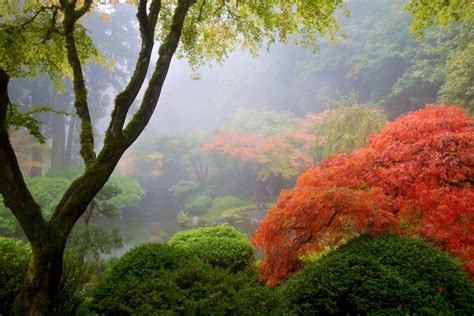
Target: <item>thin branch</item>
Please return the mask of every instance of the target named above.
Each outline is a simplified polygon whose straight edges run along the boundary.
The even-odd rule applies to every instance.
[[[55,6],[53,9],[53,12],[50,25],[46,33],[45,39],[44,37],[43,42],[44,43],[51,38],[52,33],[56,31],[57,14],[59,9],[60,8]]]
[[[89,111],[87,97],[87,90],[85,84],[82,68],[78,53],[74,36],[75,24],[78,18],[78,12],[86,13],[87,11],[82,9],[90,7],[91,0],[86,0],[84,5],[81,10],[77,11],[75,9],[75,1],[68,3],[62,0],[62,9],[64,13],[64,18],[63,23],[66,42],[67,54],[68,60],[73,72],[73,87],[75,99],[74,103],[77,114],[81,120],[80,151],[87,169],[95,159],[94,144],[94,138],[92,124]]]
[[[176,50],[180,40],[186,15],[190,7],[196,1],[192,0],[179,0],[173,15],[171,28],[166,38],[160,46],[159,53],[159,57],[153,73],[146,90],[140,107],[131,120],[123,132],[127,146],[131,145],[141,133],[149,121],[155,109],[162,90],[163,85],[173,56]]]
[[[146,0],[141,0],[137,9],[137,16],[140,27],[140,32],[142,41],[141,48],[136,66],[133,74],[128,84],[124,90],[115,97],[115,104],[110,124],[106,134],[106,145],[112,137],[122,137],[122,131],[125,120],[130,107],[137,96],[145,80],[152,54],[154,43],[154,37],[157,20],[161,7],[161,0],[153,0],[150,6],[150,10],[148,16],[146,13]]]
[[[75,22],[88,12],[90,10],[92,3],[93,0],[85,0],[83,6],[79,9],[74,11],[74,22]]]
[[[47,8],[48,7],[42,7],[37,11],[36,11],[34,15],[23,23],[18,26],[19,29],[24,29],[26,26],[34,21],[40,13],[44,12]]]

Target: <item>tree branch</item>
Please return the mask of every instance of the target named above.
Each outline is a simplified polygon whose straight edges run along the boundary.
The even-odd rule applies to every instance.
[[[78,178],[72,183],[55,209],[50,221],[52,228],[57,232],[59,236],[68,236],[75,223],[84,212],[95,195],[103,186],[113,171],[120,158],[123,153],[133,142],[143,130],[150,118],[155,108],[173,55],[179,42],[185,18],[190,6],[194,1],[192,0],[179,0],[179,1],[174,13],[171,29],[167,37],[160,47],[159,54],[159,58],[155,70],[150,81],[140,108],[134,116],[134,117],[123,132],[123,142],[118,143],[105,143],[104,147],[101,151],[96,160],[92,161],[82,176]],[[150,8],[150,11],[159,9]],[[152,15],[150,13],[149,20]]]
[[[79,9],[74,11],[74,23],[89,11],[92,4],[92,0],[85,0],[83,6]]]
[[[112,114],[112,118],[106,134],[106,143],[113,137],[121,137],[124,123],[128,112],[133,102],[136,98],[145,80],[149,65],[154,44],[154,37],[157,20],[161,7],[161,0],[153,0],[150,7],[149,16],[146,12],[147,0],[140,0],[136,15],[139,22],[141,38],[142,39],[141,48],[134,72],[128,84],[124,90],[116,96],[114,109]]]
[[[75,9],[75,0],[71,3],[62,0],[61,4],[64,15],[63,23],[66,42],[67,54],[68,60],[73,72],[73,86],[75,98],[74,104],[76,109],[77,114],[81,120],[80,148],[80,152],[87,168],[95,159],[94,144],[94,138],[92,124],[89,111],[87,97],[87,90],[85,84],[81,63],[78,54],[74,36],[75,22],[78,20],[80,12],[83,16],[90,7],[92,0],[86,0],[83,7],[77,11]]]
[[[20,170],[17,159],[9,139],[8,130],[6,119],[9,104],[8,89],[9,75],[0,67],[0,176],[0,192],[4,198],[4,203],[12,212],[17,219],[24,232],[32,243],[44,241],[43,234],[47,229],[47,224],[43,218],[40,206],[36,203],[27,187]]]
[[[155,69],[146,89],[145,94],[140,107],[124,130],[123,132],[127,146],[133,143],[143,130],[149,121],[155,109],[162,90],[163,85],[173,56],[179,43],[186,15],[191,5],[194,4],[195,0],[179,0],[173,15],[171,27],[170,31],[160,47],[159,52],[159,57]]]

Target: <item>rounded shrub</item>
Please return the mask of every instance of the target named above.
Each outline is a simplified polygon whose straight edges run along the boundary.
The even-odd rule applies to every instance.
[[[190,202],[190,203],[186,204],[186,209],[189,213],[191,215],[200,215],[205,214],[207,210],[211,207],[212,203],[212,198],[206,195],[199,195]]]
[[[282,293],[289,300],[290,308],[299,315],[330,314],[398,314],[402,315],[411,314],[429,315],[434,314],[461,314],[471,315],[474,311],[474,284],[457,261],[423,241],[404,236],[386,235],[379,237],[360,237],[351,241],[325,256],[309,264],[301,271],[289,279],[282,287]]]
[[[223,224],[218,226],[201,228],[180,232],[174,235],[168,242],[168,244],[185,251],[191,256],[194,256],[215,267],[225,268],[235,272],[243,270],[251,266],[255,258],[254,248],[246,236],[227,224]]]
[[[133,249],[115,262],[110,268],[98,281],[96,287],[92,292],[87,308],[88,312],[97,313],[101,315],[247,315],[282,314],[282,301],[274,290],[263,286],[258,283],[255,271],[246,270],[245,272],[231,273],[228,269],[215,268],[194,257],[190,257],[187,251],[164,244],[147,244]]]
[[[0,237],[0,315],[12,315],[14,312],[14,300],[26,283],[26,279],[31,253],[31,249],[29,245],[24,243],[17,239]],[[63,263],[63,274],[60,283],[55,309],[51,311],[51,315],[67,315],[74,314],[84,298],[84,284],[88,281],[90,276],[87,268],[82,265],[73,254],[66,254]]]
[[[233,208],[242,207],[248,204],[248,203],[241,199],[237,197],[233,196],[225,196],[223,197],[218,197],[213,200],[211,209],[216,210],[221,210],[223,211],[228,210]]]

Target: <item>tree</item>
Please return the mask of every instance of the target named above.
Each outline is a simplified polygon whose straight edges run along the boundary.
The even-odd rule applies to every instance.
[[[328,110],[322,113],[321,122],[317,125],[315,133],[317,138],[321,139],[323,150],[323,158],[336,153],[345,152],[349,152],[366,146],[367,141],[372,134],[380,131],[387,122],[383,113],[376,108],[357,104],[351,106]]]
[[[124,152],[139,136],[151,118],[161,93],[172,58],[175,53],[188,59],[194,65],[212,59],[222,61],[229,52],[237,48],[239,44],[256,53],[263,42],[272,43],[278,39],[286,43],[296,33],[305,45],[315,45],[317,33],[334,38],[337,31],[337,19],[333,15],[335,9],[344,5],[342,0],[302,2],[286,1],[250,2],[228,1],[223,2],[183,0],[174,1],[140,0],[137,6],[137,16],[141,39],[141,48],[134,71],[124,90],[117,95],[109,126],[105,134],[104,144],[99,153],[95,152],[94,135],[82,64],[86,62],[77,40],[82,36],[86,42],[88,37],[79,20],[92,8],[92,0],[61,0],[57,2],[26,6],[22,13],[19,6],[6,4],[1,6],[2,13],[7,12],[2,22],[2,28],[10,27],[13,32],[0,32],[4,34],[17,36],[6,41],[5,56],[15,56],[18,51],[11,46],[23,44],[21,52],[28,52],[30,48],[47,49],[36,55],[19,55],[11,63],[8,59],[0,65],[0,188],[5,203],[15,216],[31,244],[33,255],[30,272],[31,278],[24,292],[18,298],[24,310],[18,313],[34,315],[47,314],[53,304],[62,272],[63,253],[66,241],[76,222],[86,210],[93,198],[106,182]],[[30,193],[19,168],[9,137],[6,118],[10,102],[7,88],[10,76],[15,76],[20,69],[41,70],[54,74],[48,67],[56,56],[66,56],[67,64],[63,66],[69,70],[73,77],[74,106],[81,122],[80,151],[85,167],[84,173],[73,181],[54,209],[49,220],[44,217],[40,207]],[[144,83],[151,59],[155,38],[159,39],[158,59],[138,109],[134,114],[129,113],[132,104]],[[21,42],[22,30],[27,30],[29,42]],[[42,44],[43,39],[46,45],[57,44],[55,54]],[[41,28],[36,24],[44,21]]]
[[[262,279],[272,284],[278,283],[290,273],[301,268],[300,257],[322,249],[326,246],[337,247],[341,241],[358,234],[377,234],[388,230],[412,236],[419,236],[427,238],[436,245],[461,259],[466,269],[473,275],[474,251],[472,240],[474,209],[471,202],[474,197],[474,170],[471,154],[474,150],[474,120],[465,115],[461,109],[454,107],[430,105],[423,109],[404,116],[385,126],[380,133],[373,136],[365,148],[346,154],[333,155],[301,175],[294,190],[283,192],[275,206],[261,223],[254,237],[254,245],[265,249],[265,256],[260,270]]]
[[[450,1],[436,0],[427,2],[422,0],[411,0],[406,6],[407,11],[411,13],[413,17],[411,28],[412,31],[417,33],[422,36],[424,28],[438,24],[445,27],[450,23],[454,21],[460,21],[465,20],[470,24],[474,23],[474,9],[470,1],[458,0]]]
[[[352,17],[341,21],[341,28],[347,36],[336,45],[322,46],[318,55],[310,55],[299,62],[305,66],[300,71],[305,81],[312,85],[306,89],[318,89],[312,87],[317,83],[320,88],[317,94],[324,101],[338,92],[346,96],[355,91],[358,97],[356,103],[374,103],[384,108],[389,118],[394,119],[403,113],[421,108],[426,103],[440,102],[447,104],[470,106],[473,98],[469,98],[473,68],[468,48],[473,41],[472,21],[460,17],[460,21],[451,23],[444,28],[437,26],[422,29],[424,34],[423,39],[417,38],[415,34],[408,32],[413,19],[403,10],[407,1],[399,0],[374,0],[370,1],[347,3]],[[458,5],[468,8],[473,6],[466,1],[423,1],[413,0],[412,4],[417,4],[419,13],[430,15],[433,7],[440,6]],[[421,19],[413,23],[429,21]],[[368,27],[373,31],[367,34]]]

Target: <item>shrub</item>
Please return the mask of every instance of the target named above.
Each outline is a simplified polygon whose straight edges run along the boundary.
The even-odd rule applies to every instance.
[[[180,181],[171,187],[169,188],[169,192],[171,192],[174,196],[179,197],[183,197],[195,191],[199,188],[199,184],[198,182],[185,180],[180,180]]]
[[[200,215],[205,214],[207,210],[211,207],[212,203],[212,198],[206,195],[199,195],[186,205],[186,209],[189,213],[191,215]]]
[[[371,313],[394,314],[471,314],[474,310],[474,284],[457,261],[423,241],[395,235],[386,235],[378,238],[362,237],[352,240],[345,245],[307,266],[300,272],[289,279],[282,289],[283,295],[287,297],[293,310],[299,315],[328,314],[364,314]]]
[[[222,210],[222,211],[230,209],[244,206],[248,204],[248,203],[237,197],[233,196],[227,196],[223,197],[218,197],[214,199],[212,205],[211,209],[216,210]]]
[[[187,251],[164,244],[148,244],[135,248],[126,254],[111,266],[110,270],[99,280],[90,300],[89,311],[105,315],[175,315],[179,314],[192,315],[200,314],[211,315],[236,315],[281,314],[281,300],[273,290],[262,286],[256,280],[256,271],[247,270],[244,272],[232,273],[225,269],[211,267],[200,260],[189,256]]]
[[[14,304],[15,297],[19,294],[24,284],[26,284],[26,278],[31,252],[30,246],[18,240],[11,238],[0,238],[0,315],[9,315],[13,314]],[[76,257],[71,254],[66,254],[64,258],[63,273],[59,288],[58,296],[56,300],[57,304],[51,314],[54,315],[69,315],[74,314],[84,298],[83,286],[89,279],[89,274],[87,268],[80,264]]]
[[[203,191],[203,194],[212,197],[210,198],[214,198],[218,196],[219,194],[219,190],[217,186],[215,185],[208,185],[210,186],[206,186]]]
[[[235,272],[243,270],[251,266],[254,260],[254,249],[246,236],[239,232],[234,228],[226,224],[217,226],[200,228],[181,232],[174,235],[168,242],[168,244],[185,251],[194,256],[215,267],[225,268]]]
[[[4,238],[0,237],[0,315],[8,315],[12,314],[14,300],[16,296],[21,290],[21,286],[24,282],[28,267],[28,261],[31,253],[31,249],[20,241],[12,238]]]

